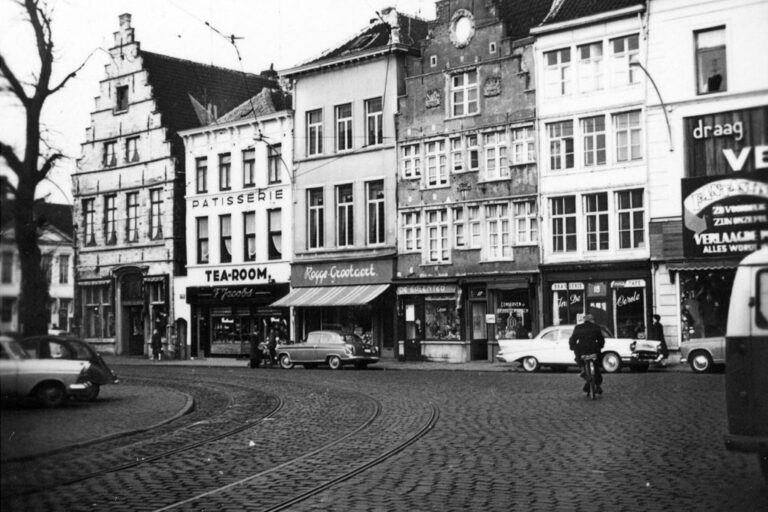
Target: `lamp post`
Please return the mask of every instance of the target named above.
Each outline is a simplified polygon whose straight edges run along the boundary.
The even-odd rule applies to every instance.
[[[667,109],[660,92],[655,82],[652,77],[648,71],[640,62],[635,61],[630,63],[630,67],[639,67],[650,81],[657,95],[664,114],[668,132],[669,148],[670,152],[674,151],[671,131],[671,127],[670,122],[668,116]]]

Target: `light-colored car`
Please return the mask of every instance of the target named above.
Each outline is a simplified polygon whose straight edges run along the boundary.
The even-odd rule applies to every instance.
[[[281,368],[290,369],[296,364],[301,364],[307,368],[313,368],[320,364],[327,364],[332,369],[337,369],[346,364],[354,364],[356,368],[363,369],[369,364],[378,362],[379,358],[378,348],[366,342],[356,334],[330,330],[309,332],[304,342],[278,345],[276,349],[277,358]]]
[[[6,336],[0,336],[0,396],[12,398],[34,398],[46,407],[54,407],[62,405],[71,397],[87,395],[92,385],[88,378],[88,371],[91,364],[87,361],[43,359],[32,359],[16,341]]]
[[[539,370],[541,366],[547,366],[557,371],[566,371],[569,366],[577,366],[574,357],[574,353],[570,350],[569,339],[573,332],[575,325],[559,325],[545,328],[531,339],[509,339],[499,340],[500,350],[496,357],[503,362],[519,362],[524,370],[528,372],[534,372]],[[619,372],[624,364],[634,371],[641,371],[648,370],[650,354],[633,352],[633,343],[639,340],[628,338],[615,338],[608,328],[600,326],[605,340],[605,344],[602,350],[602,368],[607,373]],[[661,343],[652,341],[643,340],[643,347],[647,350],[649,346],[656,346],[657,352]]]
[[[697,373],[704,373],[712,371],[715,365],[725,365],[725,336],[714,336],[716,337],[696,338],[681,342],[680,346],[682,363],[688,363],[693,371]]]

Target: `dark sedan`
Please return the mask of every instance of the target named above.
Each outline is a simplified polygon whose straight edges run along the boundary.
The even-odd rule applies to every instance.
[[[85,401],[93,401],[98,397],[101,385],[110,384],[116,384],[120,381],[114,371],[110,368],[99,354],[86,341],[73,337],[47,335],[43,336],[36,336],[23,339],[20,343],[30,357],[41,359],[63,359],[89,361],[91,365],[88,371],[88,377],[93,385],[88,394],[75,397]]]

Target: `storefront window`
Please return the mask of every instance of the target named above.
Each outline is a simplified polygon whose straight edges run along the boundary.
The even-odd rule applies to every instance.
[[[522,289],[520,290],[507,290],[497,292],[496,327],[497,339],[523,339],[528,338],[531,331],[531,319],[528,295],[527,290]]]
[[[111,294],[109,284],[94,286],[86,286],[82,288],[83,310],[82,335],[87,338],[114,338],[114,317],[111,302]]]
[[[249,308],[218,307],[211,310],[211,354],[237,355],[249,353],[249,345],[252,328],[250,319],[251,315]]]
[[[456,301],[454,297],[449,298],[437,297],[425,297],[425,339],[430,340],[456,340],[460,339],[460,325],[456,307]]]
[[[732,269],[718,269],[720,270],[684,271],[680,274],[682,339],[685,341],[696,338],[725,336],[731,289],[736,271]]]
[[[576,324],[581,319],[579,315],[584,315],[584,283],[554,283],[552,286],[552,299],[553,325],[570,324]]]
[[[645,318],[647,318],[645,310],[645,289],[643,280],[629,280],[622,282],[616,282],[613,284],[614,292],[614,299],[616,326],[616,336],[623,338],[645,338],[646,334]]]

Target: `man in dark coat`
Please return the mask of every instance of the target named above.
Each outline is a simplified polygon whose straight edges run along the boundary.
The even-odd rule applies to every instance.
[[[661,353],[656,362],[661,362],[668,357],[669,351],[664,336],[663,326],[660,322],[660,315],[654,314],[652,317],[653,321],[649,331],[649,339],[659,341],[661,345]]]
[[[597,385],[597,393],[602,394],[602,375],[600,369],[601,365],[600,360],[600,355],[601,351],[604,346],[605,340],[600,327],[594,323],[594,317],[590,314],[585,315],[583,323],[576,325],[572,334],[569,340],[569,347],[574,352],[576,361],[580,368],[583,368],[583,362],[580,356],[592,354],[597,354],[598,358],[595,365],[594,378]],[[583,391],[588,392],[589,386],[585,383]]]

